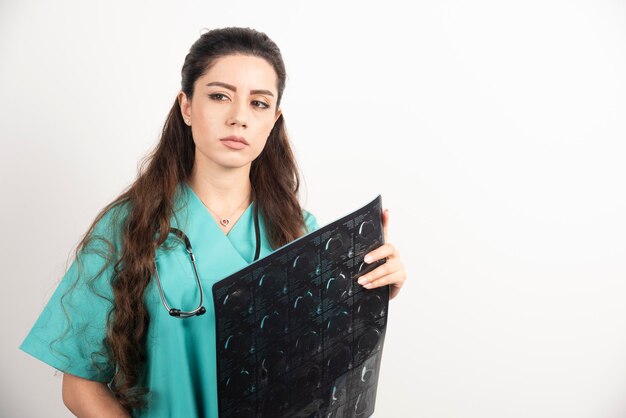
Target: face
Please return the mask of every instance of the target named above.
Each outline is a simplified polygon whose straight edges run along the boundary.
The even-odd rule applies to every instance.
[[[193,140],[196,146],[196,162],[203,158],[206,163],[212,163],[225,168],[238,168],[248,166],[259,156],[276,121],[282,112],[276,108],[277,96],[277,77],[272,65],[260,57],[241,55],[229,55],[216,60],[212,68],[195,82],[193,98],[190,102],[182,90],[178,97],[183,118],[191,127]],[[235,136],[243,139],[244,143],[225,140],[228,136]]]

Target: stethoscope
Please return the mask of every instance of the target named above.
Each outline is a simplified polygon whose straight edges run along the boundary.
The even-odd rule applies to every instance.
[[[203,292],[203,288],[199,276],[191,244],[186,234],[182,231],[176,228],[170,227],[169,233],[174,233],[177,237],[183,241],[192,263],[197,285],[200,291],[200,300],[197,308],[191,311],[184,311],[180,309],[170,307],[166,300],[161,284],[155,259],[155,271],[157,284],[161,299],[170,316],[178,318],[187,318],[193,316],[198,316],[207,312],[203,304],[204,295]],[[254,222],[256,241],[256,248],[253,262],[259,260],[260,250],[260,235],[257,204],[254,204]]]

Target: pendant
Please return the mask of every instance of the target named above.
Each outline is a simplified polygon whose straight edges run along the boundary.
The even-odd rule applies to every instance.
[[[220,222],[223,226],[226,226],[230,223],[229,219],[225,218],[223,219],[221,219]]]

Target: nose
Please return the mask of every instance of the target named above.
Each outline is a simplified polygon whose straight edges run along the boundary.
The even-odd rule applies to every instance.
[[[239,102],[234,102],[231,108],[231,111],[227,119],[227,124],[230,126],[236,126],[247,127],[247,110],[245,101],[237,101]]]

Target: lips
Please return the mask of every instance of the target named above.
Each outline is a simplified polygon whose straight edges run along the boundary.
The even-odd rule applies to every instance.
[[[241,137],[233,135],[231,136],[226,137],[219,139],[222,141],[229,141],[243,143],[241,144],[249,145],[249,144],[244,137]]]

